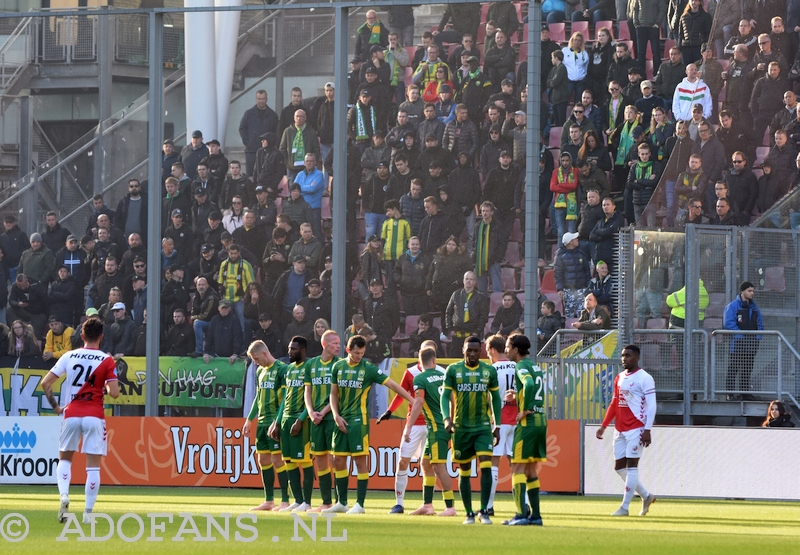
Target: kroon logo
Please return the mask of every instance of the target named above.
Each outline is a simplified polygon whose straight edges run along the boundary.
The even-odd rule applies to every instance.
[[[11,431],[6,430],[4,433],[0,433],[0,453],[9,453],[20,454],[31,453],[32,449],[36,446],[37,438],[35,432],[22,431],[20,434],[21,427],[15,422]]]

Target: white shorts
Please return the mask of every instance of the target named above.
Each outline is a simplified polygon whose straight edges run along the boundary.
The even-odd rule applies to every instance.
[[[405,458],[421,460],[422,458],[427,437],[427,425],[414,425],[411,430],[409,443],[403,440],[400,447],[400,457]]]
[[[614,430],[614,454],[615,460],[626,458],[640,458],[643,447],[641,444],[641,436],[644,430],[644,427],[622,432]]]
[[[513,452],[513,445],[515,425],[507,424],[500,424],[500,435],[498,443],[493,449],[492,455],[493,457],[512,456]]]
[[[100,455],[105,456],[107,452],[106,423],[104,419],[93,417],[70,417],[62,420],[59,444],[59,452],[69,451],[73,452],[77,451],[81,437],[83,438],[81,452],[87,454]]]

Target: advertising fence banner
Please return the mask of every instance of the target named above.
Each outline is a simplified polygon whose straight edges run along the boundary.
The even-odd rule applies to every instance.
[[[261,487],[260,471],[255,450],[255,429],[248,437],[241,434],[243,419],[111,417],[107,419],[108,450],[101,467],[103,484],[164,486]],[[0,417],[0,436],[2,444],[2,482],[10,475],[14,483],[55,483],[54,469],[57,462],[59,418],[22,418]],[[541,466],[541,481],[544,491],[578,492],[580,487],[580,427],[578,421],[553,421],[548,424],[548,461]],[[404,421],[393,419],[378,426],[373,421],[370,428],[370,489],[392,491]],[[85,480],[85,457],[76,452],[72,478],[73,483],[82,484]],[[411,490],[420,491],[422,486],[419,464],[413,461],[409,470]],[[499,491],[511,491],[511,479],[508,465],[504,458],[500,473]],[[458,474],[456,465],[448,464],[449,474],[455,478]],[[352,487],[356,485],[356,471],[352,466]],[[479,487],[476,470],[473,464],[475,487]],[[26,453],[6,450],[32,449]]]

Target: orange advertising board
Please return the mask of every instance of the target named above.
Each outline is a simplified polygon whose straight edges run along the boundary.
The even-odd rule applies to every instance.
[[[240,418],[169,418],[107,417],[108,451],[101,468],[103,484],[154,486],[262,487],[255,449],[255,426],[248,437],[242,435],[241,428],[244,420]],[[580,427],[578,421],[550,421],[548,425],[548,461],[541,466],[540,476],[543,490],[557,492],[578,492],[580,487]],[[370,489],[392,491],[402,429],[405,421],[394,419],[377,426],[373,420],[370,429]],[[72,481],[81,484],[85,482],[85,458],[76,452]],[[498,491],[510,491],[512,482],[506,460],[501,465]],[[409,472],[409,490],[419,491],[422,487],[418,463],[412,463]],[[447,467],[452,477],[457,477],[457,469],[451,463]],[[474,470],[475,488],[479,487],[477,474]],[[351,478],[353,488],[357,479],[354,474]]]

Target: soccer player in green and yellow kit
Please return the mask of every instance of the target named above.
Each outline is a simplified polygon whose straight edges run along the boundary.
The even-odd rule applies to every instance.
[[[419,365],[422,371],[413,378],[413,386],[415,399],[404,430],[404,438],[408,443],[419,414],[423,414],[428,429],[424,452],[424,461],[428,464],[423,466],[423,506],[410,514],[415,515],[435,515],[432,503],[436,478],[439,478],[446,509],[437,516],[456,516],[454,505],[451,479],[446,469],[448,446],[450,434],[445,431],[440,405],[445,376],[442,372],[436,369],[436,345],[428,346],[425,341],[419,354]],[[433,473],[429,474],[430,470],[426,470],[426,466],[432,466]]]
[[[310,431],[308,423],[308,413],[305,407],[304,397],[305,387],[305,370],[307,339],[302,336],[294,336],[290,341],[288,349],[289,361],[285,375],[286,393],[278,411],[274,426],[270,428],[270,436],[275,440],[279,439],[283,459],[286,463],[289,483],[296,502],[283,510],[294,512],[304,512],[311,508],[310,501],[314,483],[314,472],[310,446]],[[300,472],[301,467],[303,472],[302,487]]]
[[[540,485],[536,469],[537,463],[546,461],[547,443],[547,424],[544,406],[544,378],[541,369],[528,358],[531,346],[530,340],[524,335],[516,334],[509,337],[506,342],[506,354],[508,359],[516,363],[515,376],[515,391],[507,391],[507,397],[516,396],[518,409],[517,422],[514,433],[513,451],[511,462],[513,495],[516,506],[516,516],[502,523],[506,525],[542,525],[539,503]],[[529,516],[527,501],[531,502]]]
[[[444,387],[441,398],[441,410],[446,431],[454,433],[452,461],[460,465],[459,490],[467,514],[464,524],[475,524],[475,515],[472,508],[470,475],[472,460],[477,456],[481,473],[481,508],[478,515],[481,524],[492,524],[486,511],[492,486],[491,462],[493,446],[498,442],[501,411],[501,402],[496,369],[491,365],[480,361],[481,341],[478,336],[469,336],[463,344],[464,361],[449,365],[446,371]],[[455,396],[455,419],[450,416],[451,398]],[[493,414],[494,420],[489,419]]]
[[[334,457],[335,483],[338,499],[337,503],[322,512],[357,514],[365,513],[364,506],[369,476],[367,456],[369,452],[369,420],[367,408],[369,391],[374,383],[385,385],[412,404],[414,399],[405,390],[387,376],[381,373],[378,367],[362,359],[366,348],[366,341],[363,336],[357,335],[350,338],[346,350],[348,354],[347,359],[336,362],[333,367],[330,400],[330,405],[337,428],[333,432],[331,451]],[[348,483],[347,456],[351,456],[358,471],[357,502],[349,511],[347,505]]]
[[[311,453],[316,462],[320,491],[322,498],[322,505],[307,512],[320,512],[331,507],[332,477],[329,454],[331,450],[333,432],[336,427],[330,407],[330,397],[332,366],[340,359],[337,355],[340,350],[340,338],[334,330],[328,330],[321,335],[322,354],[306,361],[305,388],[305,405],[311,420]]]
[[[284,390],[286,365],[274,358],[263,341],[252,342],[247,353],[257,365],[257,392],[250,411],[242,429],[243,433],[249,435],[251,421],[258,416],[258,423],[256,429],[256,446],[265,494],[265,502],[251,510],[276,510],[289,506],[286,466],[281,457],[280,444],[268,436],[269,427],[275,420],[279,406],[283,398]],[[279,507],[274,507],[274,475],[277,470],[283,501]]]

